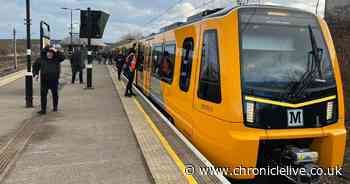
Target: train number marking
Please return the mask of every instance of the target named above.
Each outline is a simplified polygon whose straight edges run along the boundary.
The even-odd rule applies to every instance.
[[[213,112],[213,108],[211,106],[203,104],[200,105],[202,106],[200,106],[202,110],[208,111],[209,112]]]
[[[304,126],[303,110],[302,109],[298,109],[296,110],[289,110],[287,111],[288,115],[288,127],[300,127]]]

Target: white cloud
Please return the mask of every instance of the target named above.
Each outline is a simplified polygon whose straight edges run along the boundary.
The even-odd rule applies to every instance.
[[[183,17],[187,17],[191,15],[192,15],[193,9],[194,11],[194,7],[191,3],[187,2],[185,2],[180,4],[179,4],[175,6],[175,8],[171,9],[173,10],[169,12],[169,18]]]
[[[0,28],[0,38],[7,38],[11,37],[13,28],[20,25],[21,24],[23,25],[24,23],[23,18],[21,22],[17,22],[16,20],[16,16],[21,15],[21,13],[19,13],[15,1],[8,1],[0,0],[1,5],[0,18],[0,23],[1,21]]]
[[[266,4],[275,5],[280,5],[290,7],[292,7],[308,11],[314,13],[316,12],[316,8],[317,2],[319,0],[307,0],[309,1],[301,0],[287,0],[289,1],[283,0],[264,0],[265,5]],[[324,16],[325,4],[325,0],[320,0],[319,3],[318,12],[320,16]]]
[[[177,22],[185,21],[187,17],[193,15],[195,8],[192,3],[188,2],[183,2],[183,3],[175,5],[175,7],[170,10],[165,14],[164,14],[160,17],[154,21],[147,25],[145,25],[148,29],[145,30],[146,34],[149,34],[153,32],[157,32],[160,27],[163,27],[171,24]],[[162,12],[161,11],[158,15],[162,15],[160,13],[164,13]]]

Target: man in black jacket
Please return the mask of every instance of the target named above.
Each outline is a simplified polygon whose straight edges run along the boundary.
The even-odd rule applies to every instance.
[[[47,98],[48,90],[51,90],[52,95],[53,99],[53,111],[57,113],[58,107],[58,90],[60,74],[60,65],[65,59],[64,55],[60,52],[53,48],[47,48],[49,49],[44,49],[42,53],[40,58],[34,63],[33,67],[33,71],[34,77],[38,78],[39,70],[40,72],[41,97],[41,111],[37,112],[41,115],[46,114]]]
[[[84,61],[82,57],[82,54],[79,48],[75,48],[75,49],[72,55],[71,60],[72,75],[72,79],[71,83],[74,84],[75,82],[77,72],[78,74],[79,72],[79,80],[81,85],[83,82],[83,71],[85,67],[85,65]]]
[[[117,54],[114,59],[116,63],[116,66],[118,70],[118,79],[120,82],[121,78],[121,75],[124,63],[125,63],[125,58],[121,51],[121,50],[118,49],[117,52]]]

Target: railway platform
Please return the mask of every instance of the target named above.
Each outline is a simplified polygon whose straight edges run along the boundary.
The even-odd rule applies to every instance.
[[[9,184],[20,183],[44,183],[122,183],[152,183],[152,179],[143,159],[141,152],[119,98],[115,91],[110,77],[105,66],[97,67],[95,73],[95,90],[84,90],[82,85],[70,85],[70,65],[64,65],[60,93],[60,108],[58,113],[50,113],[46,116],[38,117],[35,112],[39,109],[38,96],[39,86],[35,81],[34,109],[26,109],[22,107],[23,101],[23,80],[10,81],[22,77],[22,73],[13,74],[14,78],[7,79],[8,84],[1,87],[0,94],[0,108],[2,112],[0,130],[2,140],[0,158],[2,173],[1,178],[3,183]],[[3,161],[6,156],[9,161]],[[4,162],[8,163],[4,166]]]
[[[51,112],[50,97],[48,99],[48,114],[44,116],[39,116],[35,113],[40,109],[39,82],[34,81],[34,101],[35,107],[28,109],[24,107],[24,80],[25,70],[0,78],[0,139],[0,182],[7,184],[25,184],[84,183],[112,184],[119,183],[141,184],[152,183],[174,183],[178,184],[187,183],[222,183],[217,177],[206,177],[188,176],[184,174],[185,163],[192,162],[203,164],[200,160],[192,160],[196,157],[188,153],[189,160],[185,161],[178,154],[172,147],[171,143],[166,140],[170,134],[163,136],[143,107],[135,98],[126,98],[122,96],[124,88],[123,83],[116,80],[116,75],[113,69],[104,65],[97,65],[94,69],[94,90],[86,90],[82,84],[70,84],[71,74],[69,62],[63,63],[60,84],[60,99],[59,112]],[[190,150],[184,148],[184,144],[177,143],[178,147],[183,147],[183,155]]]

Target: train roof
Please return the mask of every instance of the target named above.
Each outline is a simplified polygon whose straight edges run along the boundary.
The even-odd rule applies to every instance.
[[[210,10],[205,10],[199,13],[192,16],[188,17],[186,22],[177,22],[173,24],[164,27],[160,29],[161,30],[157,33],[153,33],[147,36],[140,40],[149,40],[153,38],[155,36],[169,31],[174,30],[187,25],[202,21],[207,19],[224,16],[227,15],[233,11],[236,10],[244,8],[266,8],[279,9],[303,12],[304,13],[314,14],[310,12],[303,10],[295,8],[282,6],[267,5],[251,4],[253,5],[237,6],[233,6],[225,8],[221,8]]]

